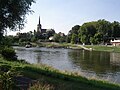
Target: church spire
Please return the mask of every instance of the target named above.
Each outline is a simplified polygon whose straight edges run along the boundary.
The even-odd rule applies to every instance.
[[[40,32],[41,32],[42,27],[40,21],[40,15],[39,18],[39,22],[37,26],[37,31]]]
[[[40,15],[39,17],[39,26],[40,24]]]

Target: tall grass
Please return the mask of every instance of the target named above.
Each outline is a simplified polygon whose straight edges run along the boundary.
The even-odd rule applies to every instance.
[[[38,82],[36,83],[29,88],[29,90],[54,90],[54,87],[53,86],[49,84],[45,84]]]

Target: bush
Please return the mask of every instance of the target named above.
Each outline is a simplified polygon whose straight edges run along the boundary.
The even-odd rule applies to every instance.
[[[6,59],[9,60],[17,60],[17,57],[14,49],[9,47],[10,48],[6,47],[1,51],[2,56]]]
[[[16,88],[14,77],[17,76],[17,73],[12,70],[10,70],[6,72],[2,72],[4,73],[0,75],[0,79],[1,80],[0,83],[1,81],[0,85],[1,84],[0,90],[18,90],[13,88]]]

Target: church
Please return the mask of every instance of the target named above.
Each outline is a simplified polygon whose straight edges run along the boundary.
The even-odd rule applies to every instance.
[[[42,29],[42,26],[40,20],[40,15],[39,17],[39,21],[37,27],[37,37],[41,39],[49,38],[50,37],[54,35],[55,33],[54,29]]]
[[[48,29],[42,29],[42,26],[40,22],[40,15],[39,18],[39,22],[37,26],[37,32],[42,33],[40,34],[45,34],[47,30]]]

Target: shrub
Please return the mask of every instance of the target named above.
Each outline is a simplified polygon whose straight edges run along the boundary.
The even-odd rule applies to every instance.
[[[0,86],[1,84],[0,90],[17,90],[13,88],[16,88],[15,81],[14,82],[14,77],[17,76],[17,73],[12,70],[8,70],[10,71],[4,72],[0,75]]]
[[[5,59],[10,60],[17,60],[17,57],[14,49],[9,47],[5,47],[1,52],[2,55]]]

